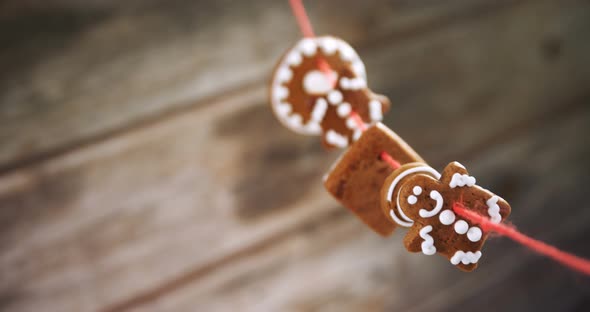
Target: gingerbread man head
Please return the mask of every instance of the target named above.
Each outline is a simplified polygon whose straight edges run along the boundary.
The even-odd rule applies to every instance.
[[[494,222],[499,223],[509,215],[511,209],[508,203],[498,196],[476,185],[476,181],[460,163],[452,162],[444,169],[442,175],[424,163],[412,163],[404,165],[395,171],[387,178],[381,191],[382,201],[381,206],[388,219],[398,225],[410,228],[404,239],[404,246],[411,252],[422,252],[427,255],[438,253],[447,258],[454,265],[465,271],[470,271],[476,268],[482,254],[481,249],[488,235],[477,226],[461,218],[452,211],[454,203],[459,202],[470,209],[480,214],[487,216]]]
[[[352,111],[356,112],[366,124],[371,124],[381,120],[383,113],[388,110],[390,103],[386,97],[374,94],[367,87],[365,66],[353,48],[341,39],[328,36],[305,38],[301,40],[283,56],[274,70],[270,93],[271,105],[276,116],[286,127],[300,134],[321,135],[325,146],[345,148],[361,135],[357,122],[349,116]],[[319,62],[329,65],[322,70]]]

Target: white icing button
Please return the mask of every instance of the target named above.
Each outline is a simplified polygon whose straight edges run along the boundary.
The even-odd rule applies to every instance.
[[[422,192],[422,188],[419,186],[414,186],[413,191],[414,194],[416,195],[420,195]]]
[[[312,70],[305,74],[303,81],[303,86],[306,93],[313,95],[324,95],[328,93],[332,88],[330,80],[325,73],[318,70]]]
[[[410,195],[408,198],[408,203],[411,204],[411,205],[416,204],[417,200],[417,197],[413,195]]]
[[[356,61],[355,61],[352,66],[354,72],[359,76],[364,76],[365,71],[365,67],[361,60],[360,59]]]
[[[340,56],[342,60],[347,61],[351,61],[357,57],[356,53],[348,44],[344,42],[340,42],[339,47]]]
[[[280,83],[282,83],[289,82],[291,79],[293,74],[291,70],[288,67],[284,66],[277,71],[277,78]]]
[[[302,57],[300,53],[296,50],[292,50],[288,55],[286,59],[286,61],[289,65],[294,66],[299,66],[302,61]]]
[[[321,39],[320,45],[323,52],[329,55],[333,54],[337,49],[337,42],[335,39],[328,37],[326,38]]]
[[[317,46],[314,40],[310,38],[305,38],[300,41],[299,48],[303,54],[307,56],[311,56],[315,54],[317,49]]]
[[[452,224],[455,220],[455,215],[453,211],[447,209],[440,213],[439,218],[440,222],[444,225],[448,225]]]
[[[476,242],[480,240],[482,236],[482,230],[478,227],[472,227],[468,229],[467,235],[468,239],[473,242]]]
[[[332,90],[328,95],[328,100],[331,104],[336,105],[341,103],[343,99],[343,96],[341,92],[336,90]]]
[[[465,234],[468,230],[469,227],[466,221],[462,220],[460,220],[456,222],[454,226],[455,232],[459,234]]]
[[[275,94],[279,100],[282,100],[288,97],[289,93],[289,89],[286,89],[288,88],[281,86],[279,86],[275,88]]]
[[[350,104],[348,103],[343,103],[339,105],[337,109],[337,114],[341,117],[343,118],[349,116],[352,109]]]
[[[291,113],[292,109],[292,107],[289,103],[283,102],[285,103],[279,103],[276,107],[277,113],[282,116],[286,116]]]

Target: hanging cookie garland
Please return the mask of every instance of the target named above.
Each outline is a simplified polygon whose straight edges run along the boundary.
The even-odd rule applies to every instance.
[[[310,23],[300,0],[290,0],[293,11],[305,36],[282,56],[272,75],[270,102],[275,116],[285,127],[299,134],[321,136],[323,145],[328,149],[341,148],[345,150],[324,177],[324,186],[333,196],[378,234],[388,237],[398,226],[408,228],[403,243],[409,252],[421,252],[425,255],[439,254],[462,271],[471,271],[476,268],[482,255],[482,248],[491,230],[506,236],[571,268],[590,275],[590,261],[572,255],[525,236],[502,223],[510,215],[511,206],[499,196],[477,185],[475,180],[459,162],[452,162],[440,173],[425,162],[412,148],[390,129],[380,122],[390,107],[390,101],[384,96],[373,93],[368,87],[364,63],[352,47],[342,39],[330,36],[315,37]]]

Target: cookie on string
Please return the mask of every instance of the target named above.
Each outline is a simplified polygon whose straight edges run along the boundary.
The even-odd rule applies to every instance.
[[[447,258],[452,264],[465,271],[470,271],[476,268],[482,254],[481,250],[487,237],[480,227],[462,219],[453,212],[452,207],[455,202],[459,202],[475,212],[487,216],[495,223],[499,223],[510,214],[511,208],[507,202],[491,192],[476,185],[476,181],[460,163],[454,162],[446,166],[442,175],[426,164],[417,162],[406,164],[394,171],[386,180],[381,190],[381,206],[387,218],[394,224],[410,228],[404,239],[404,245],[409,252],[421,252],[427,255],[438,253]]]
[[[392,131],[381,123],[377,123],[366,130],[334,164],[324,177],[324,186],[333,196],[377,233],[383,236],[391,235],[396,225],[391,223],[383,216],[380,206],[381,197],[380,190],[387,177],[392,173],[393,169],[384,161],[379,158],[379,154],[384,151],[388,153],[401,163],[416,162],[424,162],[414,150]]]
[[[305,38],[299,41],[295,46],[285,53],[274,70],[270,91],[271,105],[274,113],[283,125],[295,132],[308,135],[321,135],[324,146],[344,148],[359,137],[362,131],[350,116],[351,111],[356,112],[366,124],[373,124],[381,120],[385,112],[389,109],[390,103],[386,96],[377,95],[368,89],[364,64],[351,46],[342,40],[331,36]],[[322,61],[325,66],[321,68]]]

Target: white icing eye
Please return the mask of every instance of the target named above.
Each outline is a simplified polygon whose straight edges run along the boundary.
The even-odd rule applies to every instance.
[[[341,103],[343,99],[343,96],[341,92],[336,90],[332,90],[328,95],[328,100],[330,103],[335,105]]]
[[[307,73],[304,77],[303,81],[303,85],[304,89],[307,94],[316,95],[324,95],[328,93],[332,88],[331,83],[329,79],[326,74],[318,70],[312,70]]]
[[[460,220],[456,222],[454,226],[455,232],[459,234],[465,234],[468,230],[469,227],[466,221],[462,220]]]
[[[408,198],[408,203],[412,205],[417,203],[417,197],[413,195],[410,195]]]
[[[482,236],[482,232],[480,228],[478,227],[472,227],[468,229],[467,235],[468,239],[473,242],[476,242],[480,240]]]
[[[416,195],[420,195],[422,192],[422,188],[419,186],[415,186],[413,189],[413,193]]]
[[[444,210],[439,216],[439,219],[442,224],[444,225],[448,225],[452,224],[455,220],[455,215],[453,211],[446,209],[448,210]]]

